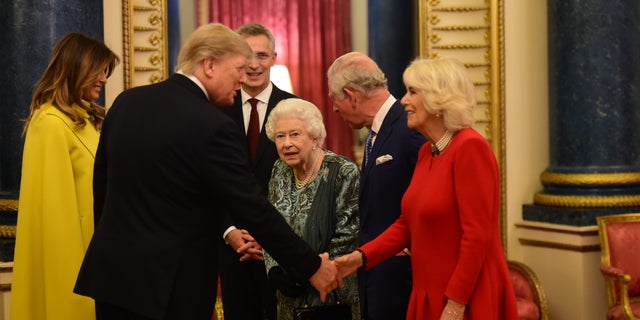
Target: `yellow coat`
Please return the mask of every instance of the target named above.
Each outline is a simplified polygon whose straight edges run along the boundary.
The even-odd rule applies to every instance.
[[[23,157],[11,299],[11,320],[32,320],[43,319],[52,320],[95,319],[94,300],[73,293],[76,278],[94,229],[92,182],[94,160],[100,134],[89,121],[83,129],[76,129],[70,118],[50,104],[45,104],[34,114],[26,135]],[[87,112],[77,106],[73,107],[88,118]]]

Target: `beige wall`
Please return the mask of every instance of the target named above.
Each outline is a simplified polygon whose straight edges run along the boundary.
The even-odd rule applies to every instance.
[[[547,26],[546,1],[528,0],[506,0],[504,11],[505,49],[505,84],[506,170],[507,202],[506,207],[508,218],[508,253],[510,258],[520,259],[521,255],[513,224],[522,220],[522,204],[533,202],[533,195],[543,188],[538,177],[548,166],[548,89]]]

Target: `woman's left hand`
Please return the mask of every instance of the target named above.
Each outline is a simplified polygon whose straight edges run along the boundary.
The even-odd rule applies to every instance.
[[[448,299],[444,309],[441,315],[440,320],[462,320],[464,316],[465,306],[464,304],[455,301],[451,299]]]

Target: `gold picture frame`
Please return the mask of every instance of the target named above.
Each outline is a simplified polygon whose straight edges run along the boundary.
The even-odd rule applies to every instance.
[[[124,89],[147,84],[156,83],[167,78],[169,74],[168,65],[167,5],[165,0],[122,0],[123,22],[123,51],[124,79]]]
[[[505,108],[504,95],[504,0],[419,0],[419,37],[420,55],[427,58],[452,57],[461,60],[470,72],[476,86],[478,106],[475,116],[476,120],[475,129],[483,135],[491,145],[500,167],[501,191],[500,227],[503,245],[506,252],[506,186],[504,112]]]

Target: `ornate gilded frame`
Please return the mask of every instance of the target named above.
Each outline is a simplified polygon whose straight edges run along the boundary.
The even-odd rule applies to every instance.
[[[504,115],[504,35],[503,0],[419,0],[419,43],[421,56],[430,58],[453,57],[462,61],[469,70],[477,89],[478,95],[477,99],[479,108],[477,108],[475,129],[484,135],[491,145],[499,163],[501,175],[501,212],[500,225],[503,244],[506,250],[506,185]]]
[[[616,214],[601,216],[597,218],[598,229],[601,251],[601,267],[603,266],[612,267],[611,262],[611,255],[609,243],[609,237],[608,226],[612,224],[629,223],[635,223],[640,222],[640,213],[634,212],[630,213]],[[621,293],[621,289],[627,292],[626,288],[630,280],[628,274],[623,273],[614,277],[610,277],[604,276],[607,293],[609,308],[619,304],[624,308],[629,306],[630,301],[629,300],[628,293],[626,297]],[[629,252],[629,254],[635,254],[635,252]],[[632,302],[637,301],[636,297]]]
[[[124,87],[126,89],[136,86],[158,82],[167,78],[169,73],[168,66],[167,6],[165,0],[122,0],[123,22],[123,45]]]

